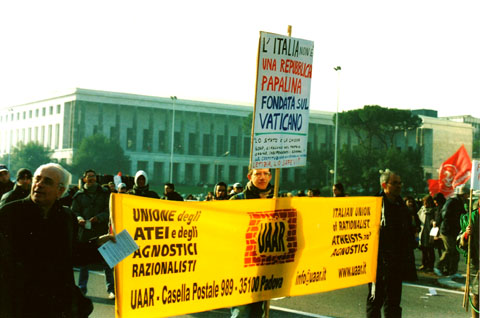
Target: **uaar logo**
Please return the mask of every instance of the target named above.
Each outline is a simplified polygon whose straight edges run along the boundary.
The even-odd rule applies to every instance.
[[[455,165],[451,164],[445,164],[441,166],[440,177],[440,192],[445,193],[452,193],[456,187],[463,184],[467,182],[470,177],[470,170],[464,171],[459,171]]]
[[[297,224],[297,211],[294,209],[279,210],[262,212],[249,212],[250,220],[249,226],[246,233],[245,267],[278,264],[293,262],[295,258],[295,254],[297,250],[297,238],[296,234]]]

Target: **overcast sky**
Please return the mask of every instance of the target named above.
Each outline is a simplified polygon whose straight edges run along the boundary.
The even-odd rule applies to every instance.
[[[253,106],[259,31],[286,34],[288,25],[292,25],[292,36],[314,41],[315,47],[311,93],[311,109],[335,112],[337,105],[337,85],[340,84],[340,111],[358,108],[368,105],[407,109],[425,108],[439,110],[439,116],[470,115],[480,118],[480,0],[445,1],[441,0],[365,1],[244,1],[101,1],[7,1],[1,0],[0,13],[0,106],[14,105],[61,90],[75,87],[168,97],[174,95],[181,99],[194,99],[249,104]],[[332,69],[341,65],[340,76]]]

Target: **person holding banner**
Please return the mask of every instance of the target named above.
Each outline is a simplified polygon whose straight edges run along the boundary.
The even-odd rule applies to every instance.
[[[247,176],[249,180],[243,192],[237,194],[230,198],[230,200],[243,199],[250,199],[271,198],[273,195],[273,191],[274,187],[269,183],[272,177],[270,169],[250,169]],[[265,317],[267,302],[265,301],[261,301],[241,306],[231,308],[231,318],[263,318]]]
[[[388,169],[381,174],[380,181],[382,189],[380,194],[383,198],[382,216],[381,221],[380,228],[376,282],[369,284],[369,293],[367,298],[366,315],[369,318],[380,318],[382,306],[385,317],[401,317],[402,311],[401,305],[402,281],[407,280],[416,280],[416,272],[413,251],[416,244],[414,235],[414,231],[407,206],[400,196],[402,185],[401,177]]]
[[[87,317],[93,309],[92,302],[82,294],[74,282],[73,265],[81,265],[80,261],[86,263],[101,260],[97,248],[109,240],[116,241],[113,235],[105,235],[92,239],[88,242],[82,243],[78,242],[78,221],[69,208],[62,206],[59,200],[66,190],[72,176],[60,164],[50,163],[41,166],[35,171],[30,194],[27,198],[9,203],[0,208],[0,317],[18,318],[27,317],[49,318],[72,317]]]

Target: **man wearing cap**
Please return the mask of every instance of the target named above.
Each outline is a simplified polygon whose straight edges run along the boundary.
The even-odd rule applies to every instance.
[[[4,194],[8,192],[13,189],[14,185],[14,184],[10,179],[10,173],[6,165],[2,164],[0,164],[0,198]]]
[[[233,185],[233,189],[231,193],[230,192],[230,196],[236,195],[237,194],[243,192],[243,187],[241,183],[236,183]]]
[[[25,168],[18,169],[17,175],[16,182],[12,190],[6,193],[1,197],[0,206],[8,203],[9,202],[25,198],[29,195],[32,181],[32,175],[31,171]]]
[[[125,183],[119,183],[118,186],[118,193],[127,193],[127,187]]]

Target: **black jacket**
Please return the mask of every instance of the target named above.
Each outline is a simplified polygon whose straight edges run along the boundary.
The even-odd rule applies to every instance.
[[[143,187],[138,187],[137,185],[133,185],[135,186],[127,193],[139,196],[154,198],[160,199],[158,198],[160,198],[156,192],[154,191],[149,190],[149,185],[147,185]]]
[[[18,318],[35,317],[47,318],[68,317],[74,317],[72,312],[74,295],[76,289],[72,266],[81,265],[100,260],[100,256],[94,243],[78,243],[77,236],[78,223],[76,219],[69,209],[61,206],[58,202],[52,207],[49,217],[45,219],[40,208],[28,197],[22,200],[11,202],[0,208],[0,317]]]
[[[12,190],[14,186],[14,183],[10,180],[7,181],[9,182],[3,183],[0,182],[0,198],[6,193]]]
[[[0,206],[2,206],[7,203],[21,199],[25,198],[26,197],[30,194],[30,191],[28,190],[23,189],[22,187],[15,184],[13,190],[10,191],[1,196]]]
[[[400,196],[393,202],[388,200],[383,190],[380,194],[383,198],[383,205],[382,218],[380,226],[380,230],[378,254],[378,268],[384,266],[383,270],[390,271],[399,275],[402,280],[412,281],[417,279],[414,255],[414,251],[416,244],[414,233],[415,233],[415,228],[411,221],[411,217],[407,207]]]
[[[71,209],[77,217],[81,217],[85,220],[88,220],[93,217],[97,217],[98,222],[91,224],[91,229],[86,229],[83,227],[79,227],[79,240],[82,242],[86,242],[91,238],[100,236],[108,233],[109,213],[109,192],[107,191],[97,184],[95,192],[91,193],[87,190],[83,188],[76,192],[73,198]]]
[[[252,182],[250,180],[245,187],[244,191],[235,195],[230,198],[230,200],[243,199],[255,199],[260,198],[260,193],[268,193],[267,198],[272,198],[273,196],[273,188],[274,188],[270,183],[265,190],[261,190],[254,186]]]
[[[444,235],[451,236],[457,236],[460,232],[460,218],[461,214],[466,213],[462,199],[457,196],[448,199],[442,209],[441,214],[443,220],[440,227],[440,233]]]

